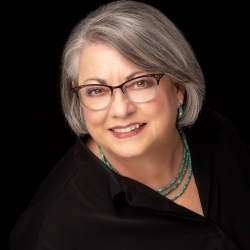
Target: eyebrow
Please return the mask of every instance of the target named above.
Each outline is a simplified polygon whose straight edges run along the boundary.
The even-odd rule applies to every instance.
[[[149,72],[141,71],[136,71],[138,72],[134,72],[126,77],[124,82],[125,82],[134,78],[137,77],[144,75],[149,74]],[[88,81],[96,81],[100,84],[108,85],[106,80],[105,79],[97,78],[89,78],[85,80],[83,84],[84,84]]]

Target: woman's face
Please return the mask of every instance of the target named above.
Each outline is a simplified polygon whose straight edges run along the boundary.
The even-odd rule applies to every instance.
[[[91,110],[83,106],[86,124],[89,132],[95,142],[101,146],[106,156],[108,155],[117,159],[122,158],[141,157],[154,152],[160,152],[162,148],[169,146],[174,135],[176,136],[177,131],[175,127],[178,107],[180,103],[183,103],[184,90],[172,83],[168,76],[164,75],[160,82],[157,94],[154,99],[146,103],[139,104],[133,103],[126,98],[120,89],[115,89],[113,99],[110,105],[106,108],[102,110]],[[80,59],[78,79],[78,84],[97,84],[104,83],[108,85],[115,86],[119,85],[129,79],[142,75],[150,73],[162,73],[160,72],[152,72],[143,70],[128,61],[111,46],[107,44],[90,44],[82,51]],[[134,130],[129,129],[130,126],[141,125]],[[124,132],[125,129],[130,132]]]

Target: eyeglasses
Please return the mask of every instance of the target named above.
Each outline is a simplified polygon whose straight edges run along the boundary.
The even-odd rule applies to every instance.
[[[165,74],[147,74],[145,75],[139,76],[131,79],[117,86],[111,86],[103,84],[88,84],[77,86],[72,88],[72,90],[80,100],[83,105],[88,108],[92,110],[99,110],[104,109],[109,106],[112,100],[113,96],[113,90],[117,88],[121,89],[122,92],[125,97],[132,102],[137,103],[145,103],[151,101],[155,97],[158,90],[158,87],[160,80]]]

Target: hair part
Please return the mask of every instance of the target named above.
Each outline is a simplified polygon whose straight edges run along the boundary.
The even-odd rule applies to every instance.
[[[69,37],[65,45],[62,56],[61,87],[61,102],[64,115],[72,130],[79,136],[87,133],[84,123],[84,118],[83,109],[78,98],[71,90],[72,84],[77,82],[79,61],[82,50],[89,44],[94,43],[106,43],[112,46],[124,56],[130,62],[143,69],[161,72],[169,75],[173,82],[183,85],[185,90],[185,96],[183,105],[184,111],[184,117],[177,121],[180,126],[190,126],[194,124],[202,107],[205,94],[205,82],[202,70],[194,53],[191,46],[177,26],[162,12],[153,6],[141,2],[126,0],[118,0],[101,6],[90,13],[76,25]]]

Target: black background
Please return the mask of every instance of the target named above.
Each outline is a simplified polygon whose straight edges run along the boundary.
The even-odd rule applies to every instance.
[[[8,43],[6,49],[2,47],[2,53],[7,53],[7,60],[3,62],[7,70],[1,73],[7,77],[3,86],[8,88],[1,93],[4,101],[2,108],[7,114],[2,123],[7,127],[3,131],[3,138],[7,138],[7,142],[3,144],[3,168],[7,173],[3,174],[4,192],[7,196],[7,208],[6,212],[7,230],[8,235],[18,216],[27,206],[34,193],[50,170],[74,142],[75,138],[65,121],[61,111],[59,94],[60,64],[62,48],[73,26],[92,9],[107,1],[92,0],[90,4],[83,1],[53,2],[45,4],[41,1],[35,1],[31,4],[15,3],[9,8],[3,8],[1,12],[6,12],[2,32],[4,41]],[[146,1],[162,10],[181,29],[193,48],[202,67],[206,80],[207,88],[206,105],[211,107],[228,117],[248,142],[250,142],[249,121],[249,108],[248,104],[249,96],[249,42],[247,41],[249,32],[249,18],[246,14],[247,6],[239,1],[227,1],[226,5],[209,1],[199,1],[195,3],[188,1]]]

